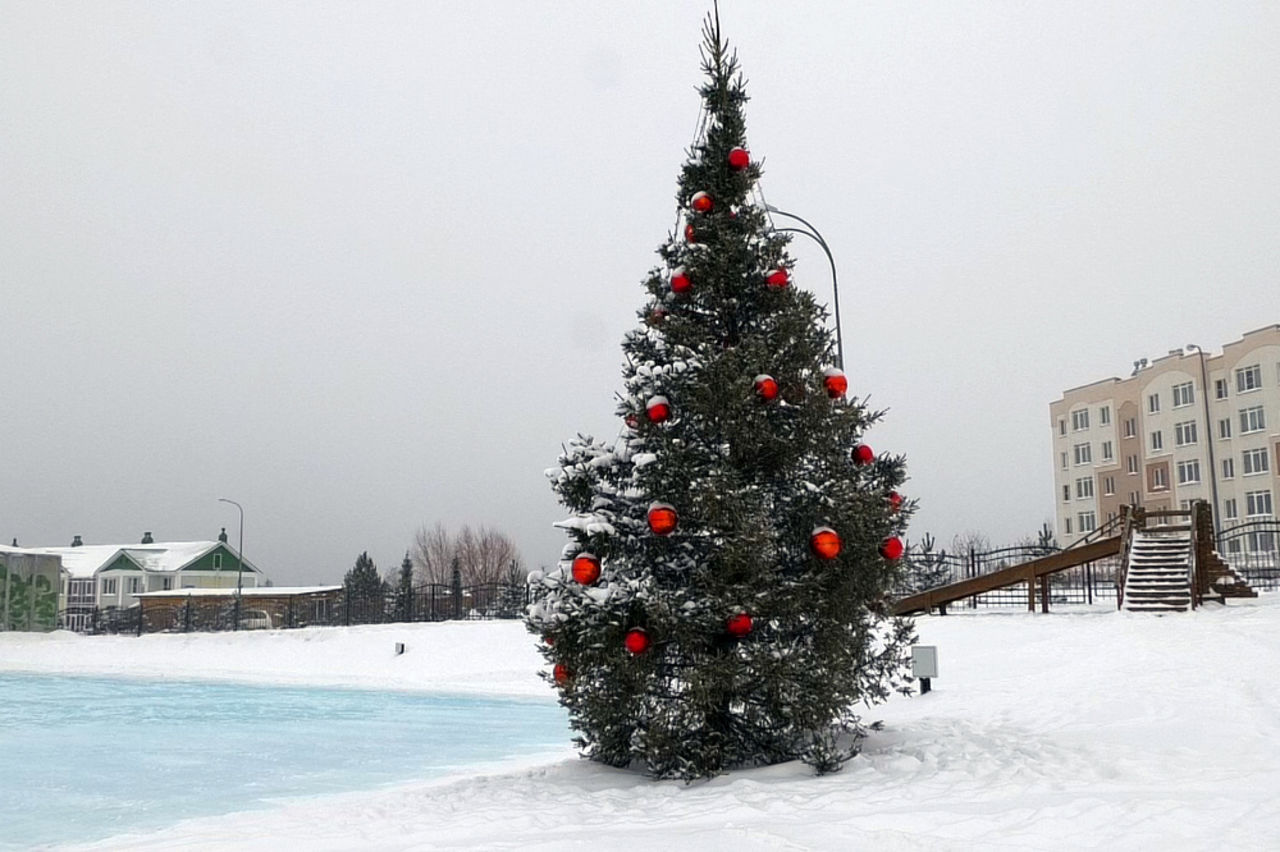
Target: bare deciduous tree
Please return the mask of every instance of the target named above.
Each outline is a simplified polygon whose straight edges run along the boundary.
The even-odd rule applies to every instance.
[[[523,559],[513,541],[503,533],[484,526],[476,528],[466,525],[454,536],[443,524],[438,522],[431,528],[424,526],[417,534],[411,555],[420,583],[452,583],[452,563],[457,558],[463,585],[487,583],[522,583],[527,575]]]

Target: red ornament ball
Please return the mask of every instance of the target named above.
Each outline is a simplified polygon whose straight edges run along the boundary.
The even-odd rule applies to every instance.
[[[692,196],[689,203],[691,208],[696,212],[701,213],[706,213],[711,211],[714,205],[712,197],[706,191],[699,191]]]
[[[691,280],[682,268],[673,271],[670,280],[670,287],[673,292],[679,294],[683,294],[689,292],[692,288],[692,284]]]
[[[580,553],[572,562],[572,574],[575,581],[583,585],[592,585],[599,579],[601,572],[601,564],[599,559],[591,553]]]
[[[641,628],[633,628],[626,633],[624,640],[624,645],[627,651],[634,655],[638,655],[648,650],[651,644],[651,641],[646,631]]]
[[[655,326],[661,324],[667,315],[667,310],[660,308],[655,308],[646,316],[646,322],[651,326]]]
[[[755,392],[762,400],[767,402],[773,400],[778,396],[779,390],[777,382],[770,376],[766,374],[761,374],[755,377],[753,387]]]
[[[553,669],[553,676],[557,685],[563,686],[567,684],[571,678],[572,674],[568,667],[562,663],[556,663]]]
[[[785,289],[789,283],[789,272],[784,268],[780,268],[767,275],[766,282],[770,289],[779,290]]]
[[[879,552],[882,557],[891,561],[901,558],[905,550],[903,543],[900,538],[894,536],[886,539],[882,542],[879,548]]]
[[[638,419],[635,413],[628,413],[624,418],[624,422],[629,429],[634,430],[638,427]]]
[[[875,456],[874,451],[868,445],[862,444],[858,444],[853,449],[851,455],[853,461],[860,466],[869,464],[874,460]]]
[[[732,616],[727,620],[726,625],[727,632],[732,636],[740,638],[750,634],[753,628],[753,621],[750,615],[745,612],[741,612]]]
[[[745,169],[750,163],[750,155],[748,151],[741,147],[734,147],[728,154],[728,163],[731,169],[738,171]]]
[[[829,397],[834,399],[842,397],[847,392],[848,384],[847,379],[843,371],[837,368],[829,368],[824,372],[823,385]]]
[[[655,502],[650,507],[647,514],[648,526],[653,533],[660,536],[667,536],[676,529],[678,521],[677,514],[674,508],[668,504]]]
[[[554,637],[549,634],[545,634],[542,638],[544,643],[549,646],[554,646]]]
[[[829,527],[818,527],[811,533],[810,542],[811,549],[815,556],[825,560],[835,559],[841,551],[842,543],[838,534]]]
[[[890,491],[887,498],[891,512],[896,513],[900,511],[904,500],[901,494],[895,491]]]
[[[684,231],[684,235],[687,242],[692,243],[697,243],[696,232],[692,224],[686,224]]]
[[[658,395],[650,398],[646,404],[646,413],[650,421],[654,423],[662,423],[669,419],[671,411],[670,404],[665,396]]]

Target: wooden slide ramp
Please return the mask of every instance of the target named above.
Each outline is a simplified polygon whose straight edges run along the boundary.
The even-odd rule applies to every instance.
[[[895,616],[938,609],[944,615],[947,604],[979,594],[1023,583],[1028,583],[1028,609],[1034,611],[1036,585],[1040,587],[1043,611],[1048,610],[1048,582],[1043,580],[1036,584],[1038,578],[1100,559],[1121,554],[1124,535],[1116,535],[1019,564],[908,596],[897,601],[892,608]]]

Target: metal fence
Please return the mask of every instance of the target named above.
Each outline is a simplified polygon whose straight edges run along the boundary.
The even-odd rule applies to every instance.
[[[1019,545],[984,551],[971,550],[961,553],[923,553],[913,548],[905,557],[908,582],[914,577],[927,577],[929,582],[923,584],[916,582],[904,593],[912,593],[973,578],[1059,552],[1060,548],[1041,545]],[[1099,602],[1115,602],[1117,596],[1115,580],[1119,570],[1119,557],[1109,557],[1049,575],[1051,604],[1091,604]],[[1027,608],[1028,594],[1024,583],[975,595],[950,606],[972,608],[1005,606]]]
[[[520,619],[529,601],[529,588],[524,582],[466,585],[454,584],[430,584],[414,587],[412,594],[397,594],[394,590],[365,595],[347,593],[347,589],[328,595],[311,595],[290,599],[257,600],[251,596],[239,599],[189,597],[179,605],[117,608],[75,607],[59,612],[59,627],[92,634],[139,634],[143,632],[208,632],[262,629],[288,629],[315,626],[337,626],[455,620]]]
[[[1276,590],[1280,585],[1280,520],[1270,518],[1244,522],[1222,530],[1217,536],[1216,552],[1256,590]]]

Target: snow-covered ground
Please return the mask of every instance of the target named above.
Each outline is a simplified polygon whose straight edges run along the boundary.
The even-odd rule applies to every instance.
[[[154,834],[119,837],[90,848],[151,850],[278,849],[570,849],[685,850],[864,849],[1280,849],[1280,694],[1273,683],[1280,670],[1280,595],[1160,618],[1099,610],[1036,615],[1014,612],[962,613],[918,620],[921,643],[938,645],[940,673],[929,696],[895,700],[867,714],[886,723],[842,773],[818,778],[796,764],[744,771],[694,785],[658,781],[580,761],[569,752],[388,790],[297,800],[275,809],[185,821]],[[540,660],[517,623],[468,623],[243,634],[104,638],[0,633],[0,669],[230,679],[528,696],[546,693],[535,674]],[[395,640],[410,646],[403,658],[389,653]]]

